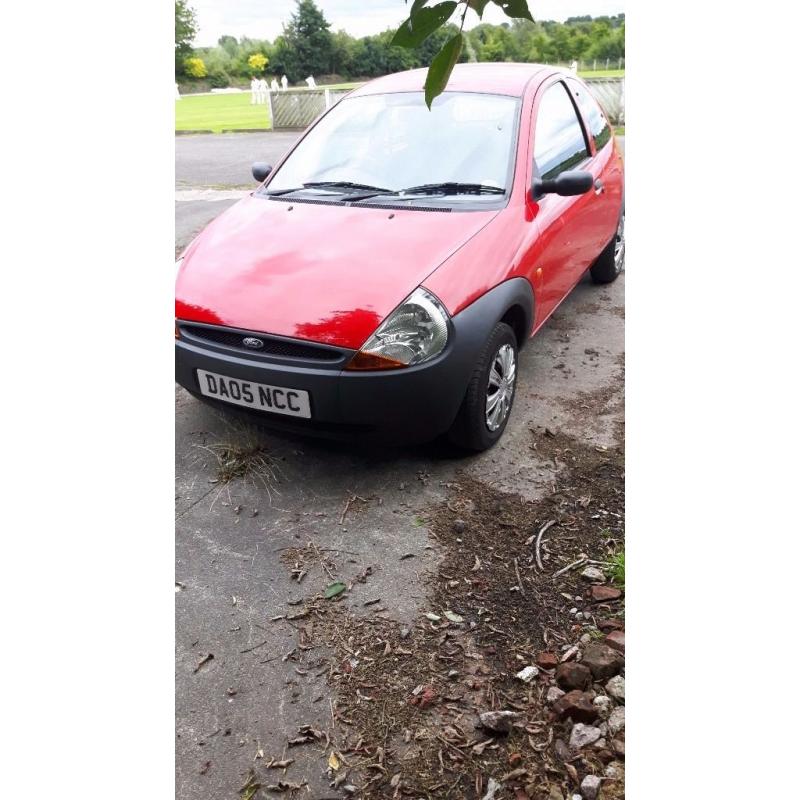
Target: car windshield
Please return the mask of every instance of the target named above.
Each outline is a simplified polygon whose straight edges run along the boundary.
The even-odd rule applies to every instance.
[[[316,187],[314,191],[353,192],[358,187],[376,187],[394,192],[415,187],[448,184],[438,192],[448,195],[461,193],[453,184],[466,184],[502,189],[509,189],[518,107],[518,99],[500,95],[447,92],[437,97],[429,112],[421,92],[363,96],[344,99],[323,118],[297,146],[269,183],[268,192],[286,192],[314,183],[327,183],[325,187]],[[470,195],[469,201],[497,201],[496,195],[479,191]],[[331,183],[350,184],[337,187]]]

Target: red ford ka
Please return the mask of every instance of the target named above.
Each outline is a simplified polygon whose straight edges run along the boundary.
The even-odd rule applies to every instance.
[[[189,246],[178,263],[176,290],[176,374],[178,382],[199,398],[278,428],[397,442],[427,441],[445,433],[457,444],[472,451],[488,449],[502,436],[512,408],[517,382],[518,352],[589,269],[594,282],[609,283],[619,275],[624,261],[623,164],[607,119],[581,80],[557,68],[528,64],[464,64],[456,67],[446,90],[428,111],[423,97],[424,69],[378,78],[348,95],[313,124],[277,166],[253,165],[259,188],[212,222]]]

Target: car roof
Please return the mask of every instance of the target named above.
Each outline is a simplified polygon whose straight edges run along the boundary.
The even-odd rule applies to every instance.
[[[548,75],[559,70],[542,64],[516,63],[465,63],[456,65],[447,86],[447,91],[460,91],[490,93],[521,97],[532,78],[538,77],[539,82]],[[378,78],[353,91],[350,96],[358,96],[402,92],[423,91],[428,68],[423,68],[396,73]]]

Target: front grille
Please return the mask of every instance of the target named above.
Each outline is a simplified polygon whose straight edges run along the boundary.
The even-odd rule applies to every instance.
[[[340,360],[343,356],[338,350],[271,337],[267,335],[258,333],[240,332],[230,329],[192,325],[180,325],[181,333],[193,338],[236,349],[251,355],[267,355],[290,358],[297,358],[331,362]],[[243,343],[245,337],[254,337],[264,342],[264,347],[259,349],[247,348]]]

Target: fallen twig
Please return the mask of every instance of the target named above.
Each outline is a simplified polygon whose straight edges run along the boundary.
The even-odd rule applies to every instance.
[[[544,571],[543,565],[542,563],[540,550],[542,537],[545,532],[557,522],[553,519],[546,522],[540,529],[536,537],[535,552],[536,562],[540,571]],[[530,544],[530,540],[527,540],[526,544]]]
[[[241,654],[244,654],[250,652],[259,648],[267,644],[268,644],[268,640],[266,640],[262,642],[261,643],[249,648],[240,651]]]
[[[518,566],[518,562],[517,558],[514,558],[514,565],[517,579],[517,583],[519,587],[521,593],[525,594],[525,590],[522,584]]]
[[[214,655],[210,653],[202,659],[197,665],[192,672],[196,673],[206,664],[210,662],[210,661],[214,659]]]
[[[367,501],[363,498],[353,493],[347,500],[340,517],[339,524],[343,524],[347,513],[352,503],[356,500],[366,503]]]
[[[584,556],[554,573],[552,577],[557,577],[574,568],[585,563],[587,559]]]

